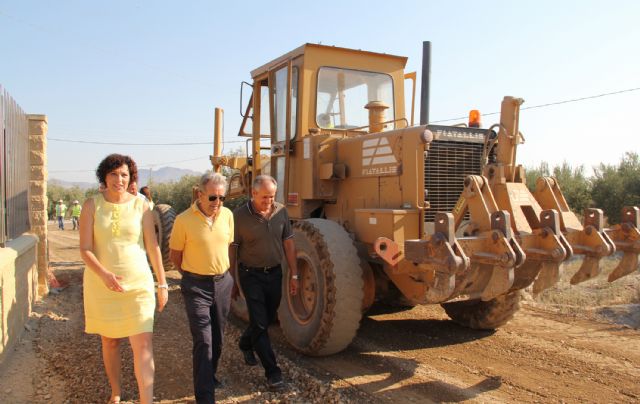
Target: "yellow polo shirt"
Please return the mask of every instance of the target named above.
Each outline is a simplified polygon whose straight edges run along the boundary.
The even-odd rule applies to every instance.
[[[183,252],[182,263],[183,270],[202,275],[221,275],[230,267],[228,249],[234,238],[234,221],[232,212],[227,207],[222,207],[217,217],[211,224],[194,202],[191,207],[177,216],[174,223],[169,245],[170,249]]]

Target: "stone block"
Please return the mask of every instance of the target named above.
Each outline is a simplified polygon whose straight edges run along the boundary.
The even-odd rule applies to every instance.
[[[29,154],[30,158],[30,162],[31,166],[42,166],[46,164],[46,154],[44,151],[40,150],[30,150]]]
[[[34,180],[30,181],[30,195],[33,196],[42,196],[46,194],[47,190],[47,185],[46,181],[39,181]]]
[[[46,221],[46,213],[41,210],[36,210],[38,211],[32,211],[31,214],[32,231],[36,233],[36,229],[35,226],[46,226],[47,222]]]
[[[45,115],[28,115],[29,123],[29,135],[38,135],[45,136],[48,130],[48,126],[47,119]]]
[[[36,151],[41,151],[41,152],[46,150],[46,145],[45,140],[43,136],[29,136],[29,150]]]
[[[30,180],[35,180],[35,181],[39,180],[43,180],[45,179],[44,174],[42,167],[36,167],[31,167],[30,170]]]
[[[46,202],[45,204],[46,197],[42,196],[32,196],[31,199],[30,204],[32,212],[33,211],[44,211],[46,208]]]

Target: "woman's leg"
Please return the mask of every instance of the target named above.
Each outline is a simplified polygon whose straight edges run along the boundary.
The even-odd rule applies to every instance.
[[[153,350],[152,341],[152,332],[147,332],[128,337],[133,351],[134,366],[134,370],[138,385],[141,404],[152,404],[153,400],[154,370]]]
[[[101,336],[102,346],[102,352],[105,369],[111,389],[111,401],[119,401],[121,394],[121,368],[120,345],[120,339],[117,339]]]

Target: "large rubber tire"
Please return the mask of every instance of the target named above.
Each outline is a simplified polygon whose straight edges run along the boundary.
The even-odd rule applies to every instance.
[[[170,259],[170,255],[169,242],[173,225],[176,217],[176,214],[174,210],[170,205],[164,204],[157,204],[152,211],[154,219],[154,225],[158,244],[160,248],[165,270],[170,270],[173,268],[173,264]]]
[[[346,348],[355,336],[360,324],[364,294],[364,284],[360,260],[352,240],[344,228],[335,222],[323,219],[308,219],[294,223],[294,239],[297,251],[297,260],[300,277],[298,295],[292,296],[287,293],[289,286],[289,277],[285,273],[283,285],[283,298],[281,302],[279,313],[280,326],[287,341],[296,349],[306,354],[316,356],[330,355]]]
[[[512,319],[515,313],[519,310],[521,297],[520,289],[487,301],[473,300],[449,303],[445,303],[441,305],[452,320],[461,325],[472,329],[491,330],[498,328],[502,326]]]

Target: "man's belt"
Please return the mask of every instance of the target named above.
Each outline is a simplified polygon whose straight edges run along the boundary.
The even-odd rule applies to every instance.
[[[193,278],[201,280],[212,280],[216,282],[217,282],[223,279],[226,273],[226,272],[222,274],[218,275],[207,275],[197,274],[189,271],[183,270],[183,276],[186,275]]]
[[[251,271],[257,271],[266,273],[270,273],[270,272],[275,270],[280,269],[281,266],[279,265],[268,267],[270,266],[258,267],[254,267],[245,265],[241,263],[240,262],[240,267],[243,269]]]

